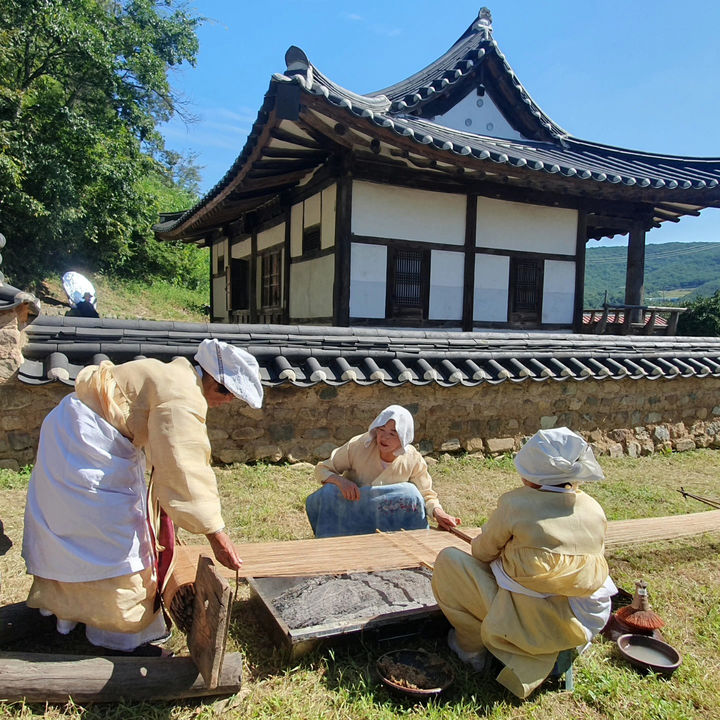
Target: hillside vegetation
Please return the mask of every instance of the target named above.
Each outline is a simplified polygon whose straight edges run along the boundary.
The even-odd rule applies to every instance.
[[[683,304],[696,298],[712,296],[720,287],[720,243],[697,242],[693,243],[670,243],[647,245],[645,261],[645,293],[646,303],[656,305]],[[608,247],[594,248],[588,244],[586,256],[585,291],[584,306],[588,308],[601,306],[607,290],[608,303],[624,303],[627,247]]]
[[[209,299],[209,291],[207,285],[200,289],[189,289],[161,279],[143,280],[132,280],[109,277],[100,274],[83,273],[94,285],[98,299],[97,308],[101,318],[143,319],[152,320],[167,320],[189,322],[207,322],[209,318],[206,309]],[[66,315],[71,310],[67,296],[62,287],[60,276],[50,276],[43,281],[37,294],[41,302],[41,313],[47,315]]]

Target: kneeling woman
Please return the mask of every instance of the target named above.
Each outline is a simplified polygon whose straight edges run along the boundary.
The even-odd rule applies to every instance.
[[[332,452],[331,457],[315,466],[315,476],[324,486],[306,499],[306,511],[315,536],[326,537],[372,533],[377,530],[386,531],[421,529],[428,528],[428,517],[434,517],[440,526],[446,528],[459,524],[461,519],[450,516],[443,510],[432,487],[432,482],[425,460],[411,444],[414,436],[414,423],[409,411],[398,405],[391,405],[383,410],[371,423],[366,433],[357,436]]]

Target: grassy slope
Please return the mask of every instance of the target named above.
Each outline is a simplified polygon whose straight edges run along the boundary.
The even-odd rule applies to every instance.
[[[207,322],[209,317],[204,313],[204,308],[209,302],[209,295],[204,292],[193,291],[162,281],[155,281],[151,284],[141,282],[111,278],[98,274],[87,274],[88,279],[94,284],[98,299],[97,308],[101,317],[130,319],[169,320],[192,322]],[[38,296],[42,303],[42,313],[49,315],[64,315],[69,311],[70,307],[59,276],[45,279],[42,284],[43,290],[39,292]]]
[[[447,651],[443,637],[432,634],[396,641],[408,646],[421,646],[446,655],[456,671],[456,682],[439,701],[419,706],[391,694],[378,682],[374,669],[375,658],[393,646],[370,634],[319,650],[290,663],[273,647],[249,603],[247,590],[243,585],[234,609],[228,650],[244,652],[246,662],[243,691],[228,700],[88,707],[50,707],[0,704],[0,718],[150,718],[154,720],[204,718],[345,718],[362,719],[421,718],[458,720],[468,718],[570,720],[581,718],[621,720],[708,720],[720,717],[720,656],[720,537],[717,533],[699,538],[614,549],[607,554],[614,581],[628,590],[639,576],[648,582],[654,609],[666,620],[665,637],[683,653],[684,663],[670,680],[638,674],[622,661],[612,643],[597,641],[576,663],[576,689],[573,695],[542,690],[521,704],[489,679],[470,674]],[[708,509],[694,501],[685,501],[676,490],[681,485],[698,495],[718,498],[716,479],[720,473],[720,453],[706,450],[637,459],[600,459],[609,480],[587,489],[602,502],[610,519],[667,515]],[[303,498],[316,487],[308,466],[239,465],[216,469],[228,527],[233,538],[251,541],[310,537],[311,532],[303,511]],[[479,525],[492,510],[499,494],[517,485],[518,480],[509,458],[494,460],[462,457],[445,459],[432,467],[435,484],[446,508],[462,516],[465,526]],[[24,598],[29,585],[18,551],[22,533],[22,511],[27,475],[0,470],[0,517],[15,545],[0,561],[4,603]],[[182,635],[175,635],[173,647],[184,652]],[[197,538],[181,533],[184,541],[199,542]]]

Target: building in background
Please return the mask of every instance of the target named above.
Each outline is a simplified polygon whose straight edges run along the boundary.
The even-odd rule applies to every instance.
[[[519,81],[494,39],[490,12],[485,8],[446,53],[418,73],[380,91],[360,96],[338,85],[314,67],[298,47],[288,49],[285,73],[274,75],[244,149],[221,181],[192,210],[165,216],[156,229],[157,238],[192,242],[212,248],[212,319],[219,322],[453,328],[467,331],[492,328],[582,331],[585,247],[588,240],[629,233],[626,305],[642,306],[645,235],[652,228],[720,203],[720,160],[650,154],[589,142],[571,136],[541,110]]]

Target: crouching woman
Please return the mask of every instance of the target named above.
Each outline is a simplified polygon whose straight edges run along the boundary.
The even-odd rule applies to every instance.
[[[386,531],[409,530],[428,528],[428,517],[433,517],[441,527],[451,527],[460,523],[460,519],[449,515],[441,507],[424,459],[412,445],[414,434],[414,422],[410,412],[402,406],[392,405],[383,410],[371,423],[366,433],[356,436],[332,452],[331,457],[315,466],[315,477],[324,485],[306,499],[306,512],[316,538],[373,533],[377,530]]]
[[[443,550],[435,561],[432,585],[438,604],[452,625],[447,642],[462,660],[479,670],[486,666],[488,651],[504,665],[496,680],[520,698],[526,698],[551,672],[560,651],[576,648],[581,651],[604,626],[610,616],[610,596],[618,591],[610,578],[603,553],[607,521],[600,504],[577,487],[579,483],[603,480],[604,476],[586,441],[565,427],[537,432],[518,453],[514,462],[524,485],[501,496],[498,505],[471,545],[472,556],[454,547]]]

